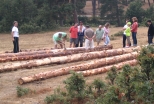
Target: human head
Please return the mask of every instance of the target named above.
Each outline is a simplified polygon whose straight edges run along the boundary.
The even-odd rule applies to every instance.
[[[61,38],[62,37],[62,33],[59,33],[58,37]]]
[[[83,22],[81,21],[80,20],[79,25],[83,25]]]
[[[86,25],[86,29],[90,27],[89,25]]]
[[[77,27],[78,25],[78,23],[76,23],[75,22],[74,27]]]
[[[130,27],[131,26],[131,22],[128,22],[127,25],[128,26]]]
[[[107,29],[110,25],[111,24],[107,22],[105,25],[105,26]]]
[[[100,26],[97,28],[101,29],[102,27],[102,25],[98,25]]]
[[[15,22],[14,20],[13,25],[17,27],[18,26],[18,22],[16,20]]]
[[[133,17],[132,20],[133,22],[137,22],[139,20],[135,17]]]
[[[149,25],[153,22],[151,20],[147,20],[147,24]]]
[[[129,21],[128,18],[127,20],[126,18],[126,25]]]

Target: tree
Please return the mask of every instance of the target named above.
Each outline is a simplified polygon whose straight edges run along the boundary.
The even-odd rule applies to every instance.
[[[142,22],[142,20],[145,16],[145,12],[142,7],[142,2],[140,0],[136,0],[138,1],[131,2],[126,12],[126,18],[129,18],[131,20],[132,17],[137,17],[139,22]]]
[[[123,15],[123,11],[122,7],[124,7],[120,4],[122,3],[121,0],[101,0],[102,5],[101,8],[101,18],[105,19],[107,21],[112,22],[116,22],[118,27],[119,25],[120,27],[120,22],[122,21],[120,21]]]
[[[150,6],[150,0],[148,0],[149,8]]]
[[[96,0],[92,0],[92,8],[93,14],[93,18],[95,18],[96,14]]]

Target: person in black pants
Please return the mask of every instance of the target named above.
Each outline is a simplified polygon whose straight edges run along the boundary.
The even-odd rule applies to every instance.
[[[149,45],[153,43],[152,41],[153,39],[154,32],[154,28],[152,23],[151,20],[148,20],[147,23],[149,25],[148,34],[148,41]]]
[[[18,22],[16,21],[14,21],[13,24],[14,25],[12,29],[11,36],[12,34],[12,39],[14,47],[13,51],[14,53],[18,53],[19,51],[19,32],[17,26],[18,26]]]
[[[76,47],[78,47],[80,43],[80,48],[81,47],[83,47],[84,36],[85,26],[84,27],[82,21],[80,21],[80,23],[78,27],[78,35]]]
[[[126,35],[125,31],[128,26],[127,27],[127,23],[130,21],[126,20],[126,23],[124,27],[123,28],[124,31],[123,36],[123,48],[126,47]]]

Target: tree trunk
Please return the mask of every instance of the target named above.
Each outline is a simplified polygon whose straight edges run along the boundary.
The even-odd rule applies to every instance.
[[[101,5],[100,1],[101,0],[98,0],[98,9],[100,9],[100,3]]]
[[[76,0],[71,0],[73,1],[74,9],[73,18],[74,16],[74,23],[78,23],[79,21],[78,20],[78,16],[76,8]]]
[[[148,0],[149,8],[150,6],[150,0]]]
[[[138,55],[138,53],[137,52],[134,52],[130,53],[122,55],[112,57],[104,58],[93,61],[83,64],[72,66],[64,68],[62,68],[52,71],[54,70],[50,71],[44,72],[38,74],[32,75],[34,76],[25,77],[21,78],[18,80],[19,84],[22,84],[35,81],[38,80],[50,78],[63,75],[69,74],[70,71],[82,71],[91,69],[101,67],[107,65],[116,64],[120,62],[122,62],[128,60],[136,59]]]
[[[107,72],[114,66],[118,69],[120,69],[124,66],[123,65],[127,64],[133,66],[138,64],[136,63],[138,63],[136,59],[132,60],[124,62],[123,62],[116,64],[108,66],[106,66],[104,67],[91,70],[82,71],[76,72],[79,73],[83,73],[81,74],[85,77],[94,75],[101,74]]]
[[[96,47],[92,49],[88,49],[88,50],[83,47],[73,48],[69,48],[66,50],[61,49],[55,50],[46,50],[40,51],[28,52],[12,53],[0,54],[0,62],[13,61],[29,60],[33,59],[37,59],[49,57],[61,56],[74,54],[78,53],[89,52],[96,51],[100,51],[108,49],[112,49],[112,45],[108,45],[110,46],[102,46]]]
[[[128,0],[125,1],[126,5],[127,7],[128,5]]]
[[[120,22],[119,13],[118,0],[115,0],[116,4],[116,9],[117,13],[116,14],[117,22],[118,26],[120,26]]]
[[[133,51],[133,47],[131,50],[131,48],[125,49],[121,48],[123,49],[116,49],[103,51],[99,51],[86,53],[81,53],[72,55],[57,57],[52,57],[41,59],[35,60],[31,60],[27,62],[22,62],[12,63],[11,65],[9,64],[4,65],[0,67],[0,72],[10,71],[24,68],[30,68],[38,66],[41,66],[49,64],[60,64],[73,62],[78,61],[82,61],[98,58],[102,58],[112,56],[119,55],[132,52]]]
[[[92,8],[93,14],[93,18],[95,18],[96,14],[96,0],[92,0]]]

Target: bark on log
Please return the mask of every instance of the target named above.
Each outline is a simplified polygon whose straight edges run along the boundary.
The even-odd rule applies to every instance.
[[[69,48],[66,50],[58,49],[60,50],[47,50],[41,51],[29,52],[13,53],[0,54],[0,62],[13,61],[29,60],[33,59],[37,59],[49,57],[61,56],[74,54],[78,53],[89,52],[96,51],[100,51],[110,49],[112,49],[112,45],[108,45],[110,46],[106,46],[94,47],[96,48],[86,50],[84,47],[74,48]]]
[[[128,61],[127,61],[116,64],[103,67],[91,70],[81,71],[76,73],[83,73],[81,74],[85,77],[94,75],[101,74],[107,72],[114,66],[118,69],[120,69],[124,66],[123,65],[127,64],[131,66],[134,66],[138,64],[138,63],[136,59]]]
[[[60,64],[72,62],[79,61],[83,61],[92,59],[101,58],[107,57],[111,56],[120,55],[127,53],[133,52],[134,48],[125,48],[127,49],[122,48],[120,49],[115,49],[109,50],[99,51],[84,53],[70,55],[66,56],[56,57],[51,57],[42,59],[32,60],[25,62],[19,62],[8,64],[1,66],[0,67],[0,73],[4,72],[9,71],[25,68],[31,68],[33,67],[46,65],[51,64]]]
[[[101,67],[107,65],[115,64],[121,62],[128,60],[136,59],[138,55],[138,53],[137,52],[134,52],[130,53],[122,55],[111,57],[100,59],[93,61],[83,64],[72,66],[64,68],[59,69],[57,70],[44,72],[37,74],[36,74],[32,76],[20,78],[18,81],[19,84],[22,84],[35,81],[38,80],[50,78],[63,75],[69,74],[70,71],[82,71],[96,68]]]

